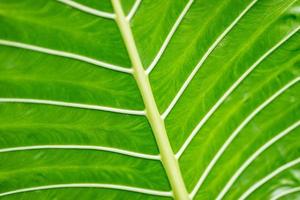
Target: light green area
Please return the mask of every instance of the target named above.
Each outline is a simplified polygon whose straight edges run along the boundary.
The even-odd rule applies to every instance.
[[[26,188],[59,184],[84,183],[99,183],[120,185],[168,192],[175,188],[169,174],[175,169],[157,160],[149,160],[110,152],[90,150],[54,149],[32,150],[1,153],[2,148],[44,145],[89,145],[106,147],[156,156],[165,146],[161,144],[171,144],[167,155],[178,152],[195,127],[223,95],[250,67],[300,25],[300,0],[258,0],[217,45],[207,58],[165,120],[159,120],[158,115],[165,111],[194,68],[211,46],[253,0],[195,0],[183,19],[159,61],[147,79],[144,73],[158,52],[178,17],[188,2],[169,0],[158,1],[143,0],[130,24],[137,50],[139,73],[143,80],[132,74],[119,72],[77,60],[35,51],[0,45],[0,98],[40,99],[143,111],[146,105],[148,117],[102,111],[58,106],[18,103],[0,103],[0,193]],[[1,0],[0,5],[0,39],[33,45],[83,56],[128,69],[135,65],[117,24],[114,20],[93,15],[53,0]],[[188,192],[192,191],[200,177],[220,148],[237,127],[261,104],[290,82],[300,76],[300,36],[299,30],[258,63],[256,67],[237,87],[203,125],[179,159],[180,175]],[[215,199],[239,167],[264,144],[300,119],[300,87],[298,81],[259,112],[240,132],[213,167],[193,199]],[[224,198],[229,200],[237,199],[256,182],[279,167],[300,157],[300,130],[298,126],[257,157],[245,170],[229,189]],[[167,199],[171,198],[114,189],[76,188],[60,188],[8,195],[0,198],[5,200],[18,199],[30,200],[101,199]],[[268,199],[282,191],[300,186],[299,165],[294,165],[267,182],[250,195],[248,199]],[[109,13],[114,13],[110,0],[75,0],[80,4]],[[134,5],[135,0],[121,0],[123,10],[126,16]],[[299,192],[288,195],[282,199],[299,199]],[[162,143],[157,137],[157,132],[168,134]],[[150,96],[154,96],[153,109],[146,100]],[[139,81],[150,83],[144,92]]]

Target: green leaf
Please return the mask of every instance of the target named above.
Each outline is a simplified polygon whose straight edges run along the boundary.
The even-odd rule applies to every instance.
[[[195,199],[300,199],[300,194],[300,38],[300,0],[183,0],[179,1],[125,0],[0,0],[0,200],[23,199],[174,199],[180,200]]]

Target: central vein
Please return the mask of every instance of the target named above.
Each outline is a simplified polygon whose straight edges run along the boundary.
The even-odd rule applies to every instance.
[[[160,153],[161,161],[163,165],[171,185],[173,194],[175,199],[182,200],[188,200],[189,198],[179,167],[178,162],[173,152],[168,138],[163,119],[161,117],[156,104],[151,87],[149,82],[148,77],[143,67],[133,36],[129,23],[126,19],[121,4],[119,0],[111,0],[115,11],[116,17],[116,21],[118,25],[126,47],[132,64],[133,70],[133,75],[136,81],[142,96],[145,106],[146,114],[153,131]]]

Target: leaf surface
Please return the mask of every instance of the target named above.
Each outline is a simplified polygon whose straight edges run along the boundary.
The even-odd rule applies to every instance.
[[[300,112],[300,45],[300,0],[294,0],[183,0],[179,1],[167,0],[162,1],[140,0],[87,0],[1,0],[0,8],[0,198],[5,200],[16,199],[103,199],[276,199],[298,199],[300,192],[300,142],[299,138]]]

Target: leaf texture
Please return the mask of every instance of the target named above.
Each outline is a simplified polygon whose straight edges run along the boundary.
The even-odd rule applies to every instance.
[[[300,142],[299,138],[300,112],[300,33],[300,0],[179,0],[152,1],[148,0],[0,0],[0,199],[146,199],[218,199],[300,199]]]

